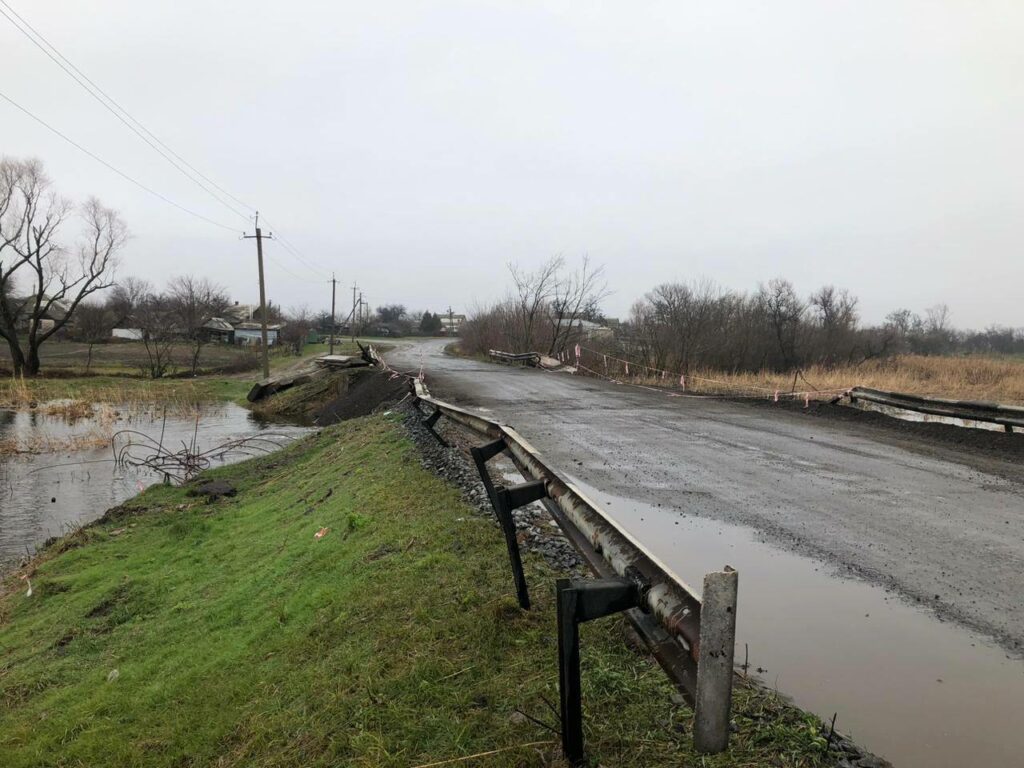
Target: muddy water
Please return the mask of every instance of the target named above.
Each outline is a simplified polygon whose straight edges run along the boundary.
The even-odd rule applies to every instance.
[[[109,436],[118,430],[133,429],[159,440],[162,432],[164,445],[176,450],[195,440],[199,450],[211,449],[233,439],[259,435],[272,436],[281,444],[306,432],[304,428],[263,423],[254,419],[249,411],[232,403],[205,405],[200,412],[198,431],[194,416],[165,416],[159,408],[149,410],[104,408],[96,416],[70,421],[60,416],[48,416],[38,412],[0,410],[0,442],[31,448],[39,452],[0,456],[0,567],[30,552],[47,539],[102,516],[103,512],[164,478],[151,470],[120,466],[114,462]],[[246,456],[236,453],[214,459],[216,464],[240,460]]]
[[[577,486],[641,541],[681,578],[699,592],[704,573],[730,564],[740,572],[737,665],[743,662],[745,644],[749,646],[749,663],[765,684],[793,697],[798,705],[827,719],[838,712],[837,729],[852,735],[862,746],[902,767],[1024,766],[1024,664],[971,632],[942,621],[875,586],[837,576],[819,562],[783,551],[758,540],[751,530],[641,504],[598,491],[574,480]]]

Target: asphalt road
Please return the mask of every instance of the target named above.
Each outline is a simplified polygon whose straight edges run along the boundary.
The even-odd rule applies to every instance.
[[[387,356],[396,369],[418,369],[422,363],[432,395],[486,411],[488,416],[514,426],[547,457],[551,465],[596,488],[650,505],[751,527],[771,542],[849,570],[994,638],[1018,655],[1024,647],[1024,486],[1018,461],[899,434],[898,430],[854,420],[813,418],[797,411],[705,398],[676,398],[589,378],[495,365],[444,355],[444,341],[401,344]]]

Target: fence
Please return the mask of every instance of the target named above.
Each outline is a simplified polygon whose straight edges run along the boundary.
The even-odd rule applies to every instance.
[[[696,749],[709,754],[724,751],[728,742],[732,691],[738,573],[730,568],[704,576],[703,600],[642,545],[571,484],[546,465],[541,455],[514,429],[432,397],[420,378],[412,379],[415,406],[428,412],[423,423],[444,443],[433,428],[442,416],[488,441],[470,450],[505,536],[519,603],[526,610],[530,607],[529,591],[521,564],[512,510],[540,500],[598,578],[594,579],[559,579],[556,584],[559,637],[560,696],[563,750],[573,765],[584,759],[580,680],[579,623],[624,611],[627,618],[695,712],[694,741]],[[527,482],[510,487],[494,486],[486,467],[487,461],[503,452],[510,457]]]
[[[849,393],[851,404],[861,400],[878,404],[926,414],[989,423],[1002,426],[1007,433],[1016,430],[1024,431],[1024,407],[1013,406],[996,403],[971,401],[948,400],[886,391],[862,387],[854,387]]]

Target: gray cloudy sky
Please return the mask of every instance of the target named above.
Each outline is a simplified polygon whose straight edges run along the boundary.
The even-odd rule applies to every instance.
[[[1018,3],[937,1],[669,2],[212,2],[208,0],[5,0],[79,67],[184,158],[240,199],[258,208],[308,260],[364,287],[371,303],[400,302],[412,308],[468,308],[504,293],[508,260],[532,266],[557,253],[605,263],[614,294],[605,305],[610,315],[624,315],[634,299],[660,282],[704,276],[747,290],[776,275],[788,276],[804,294],[825,282],[847,287],[860,297],[864,319],[875,322],[892,308],[948,303],[958,326],[1022,325],[1024,176],[1019,166],[1024,107],[1024,13]],[[123,212],[134,235],[120,271],[157,280],[185,272],[210,274],[241,300],[256,300],[254,245],[154,200],[0,101],[0,153],[42,158],[62,190],[79,199],[92,192]],[[182,204],[241,231],[247,224],[180,176],[0,17],[0,90],[119,168]],[[284,305],[323,306],[330,300],[326,277],[271,243],[270,296]]]

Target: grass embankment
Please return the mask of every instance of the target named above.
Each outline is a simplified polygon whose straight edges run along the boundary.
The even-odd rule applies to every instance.
[[[1007,404],[1024,404],[1024,360],[1016,358],[915,356],[907,355],[884,360],[872,360],[856,365],[830,367],[814,366],[803,369],[794,382],[794,372],[780,373],[765,371],[754,373],[734,373],[716,370],[694,370],[687,378],[687,390],[695,393],[724,394],[767,397],[777,390],[781,393],[811,391],[812,400],[816,389],[827,393],[824,397],[833,397],[836,391],[857,386],[942,398],[995,401]],[[636,376],[626,377],[623,371],[611,371],[616,378],[652,386],[678,385],[678,375],[668,378]],[[602,371],[602,365],[597,365],[594,370]]]
[[[0,599],[0,750],[5,768],[42,765],[413,766],[494,750],[508,750],[466,763],[477,766],[559,765],[555,743],[553,735],[515,713],[557,722],[544,701],[557,702],[556,626],[552,593],[554,574],[532,555],[525,562],[537,608],[522,613],[513,601],[503,543],[497,529],[462,503],[456,490],[424,470],[396,417],[377,416],[346,422],[276,454],[209,473],[235,481],[239,496],[206,505],[173,487],[153,487],[102,521],[44,552],[30,571],[33,595],[26,598],[25,582],[10,578]],[[691,754],[691,712],[670,703],[670,688],[661,670],[625,647],[614,618],[583,626],[585,698],[589,745],[596,761],[618,766],[816,766],[824,761],[816,719],[782,706],[771,694],[741,685],[736,692],[735,717],[739,729],[727,754],[701,760]]]

